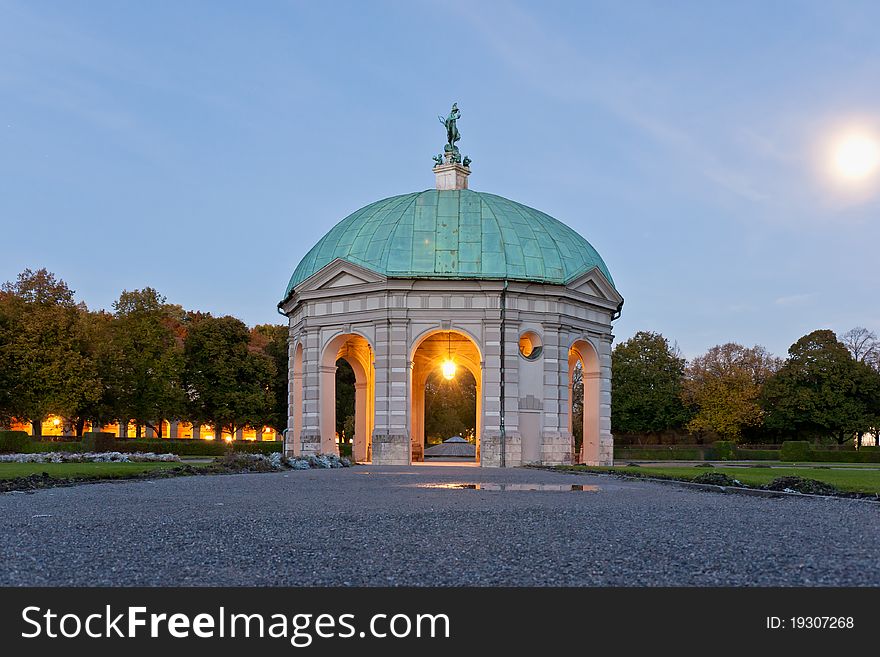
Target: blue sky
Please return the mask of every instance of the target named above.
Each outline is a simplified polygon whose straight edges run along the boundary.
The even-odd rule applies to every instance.
[[[614,332],[623,340],[639,329],[660,330],[691,356],[726,340],[762,344],[780,355],[800,336],[816,328],[880,327],[880,186],[868,183],[853,190],[833,182],[824,167],[830,138],[853,125],[875,130],[880,122],[880,4],[873,2],[388,2],[0,2],[0,280],[13,279],[24,267],[46,267],[65,279],[91,308],[108,308],[121,290],[153,286],[184,307],[239,316],[250,324],[282,321],[274,309],[299,258],[340,218],[375,199],[432,187],[431,159],[446,139],[436,117],[457,100],[462,111],[460,147],[474,159],[471,185],[542,209],[580,231],[603,255],[627,304]]]

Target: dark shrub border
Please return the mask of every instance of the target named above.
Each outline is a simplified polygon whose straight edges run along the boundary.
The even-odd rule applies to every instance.
[[[84,434],[82,442],[55,442],[27,440],[23,448],[16,450],[22,452],[51,452],[60,451],[71,452],[94,451],[116,451],[126,453],[146,452],[163,453],[172,453],[182,456],[221,456],[230,452],[265,454],[266,455],[282,451],[282,441],[235,441],[231,443],[199,440],[137,439],[115,439],[112,434],[103,434],[95,432],[96,434]]]
[[[812,444],[806,441],[787,441],[782,444],[781,449],[751,449],[747,444],[741,447],[726,441],[717,441],[712,447],[688,445],[668,446],[616,447],[614,453],[616,461],[640,460],[653,461],[679,460],[686,461],[723,460],[749,460],[762,461],[777,460],[785,462],[827,462],[850,463],[880,463],[880,449],[873,447],[863,447],[858,451],[838,446],[829,446],[829,448],[813,449]]]
[[[806,441],[784,441],[780,453],[780,460],[792,462],[801,461],[806,461],[810,460],[810,443]]]
[[[23,431],[16,431],[4,430],[0,432],[0,453],[20,453],[27,450],[28,445],[30,441],[29,435]]]

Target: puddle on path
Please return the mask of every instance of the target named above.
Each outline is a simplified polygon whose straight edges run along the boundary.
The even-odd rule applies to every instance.
[[[429,483],[419,485],[418,488],[444,489],[448,490],[461,489],[492,491],[515,491],[538,492],[570,492],[574,491],[587,492],[594,492],[599,491],[600,487],[595,485],[563,484],[519,483]]]

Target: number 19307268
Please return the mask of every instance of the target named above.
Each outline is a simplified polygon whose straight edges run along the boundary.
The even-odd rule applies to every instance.
[[[850,629],[854,628],[854,618],[850,616],[794,616],[786,618],[775,616],[768,616],[766,619],[766,629]]]

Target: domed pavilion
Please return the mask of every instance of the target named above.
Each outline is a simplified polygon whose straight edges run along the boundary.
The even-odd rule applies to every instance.
[[[289,417],[284,449],[289,456],[336,452],[336,363],[345,359],[355,373],[355,421],[352,452],[355,461],[404,466],[425,459],[425,386],[431,376],[451,379],[467,371],[476,383],[476,455],[481,466],[582,463],[609,465],[613,463],[613,439],[610,428],[612,323],[624,303],[602,258],[586,239],[558,220],[538,210],[497,195],[468,189],[469,159],[460,156],[456,122],[460,114],[456,106],[444,121],[448,138],[444,153],[435,157],[436,188],[382,199],[359,209],[340,221],[306,254],[293,273],[279,308],[290,320]],[[575,454],[572,426],[572,377],[579,362],[584,380],[583,439],[579,454]]]

